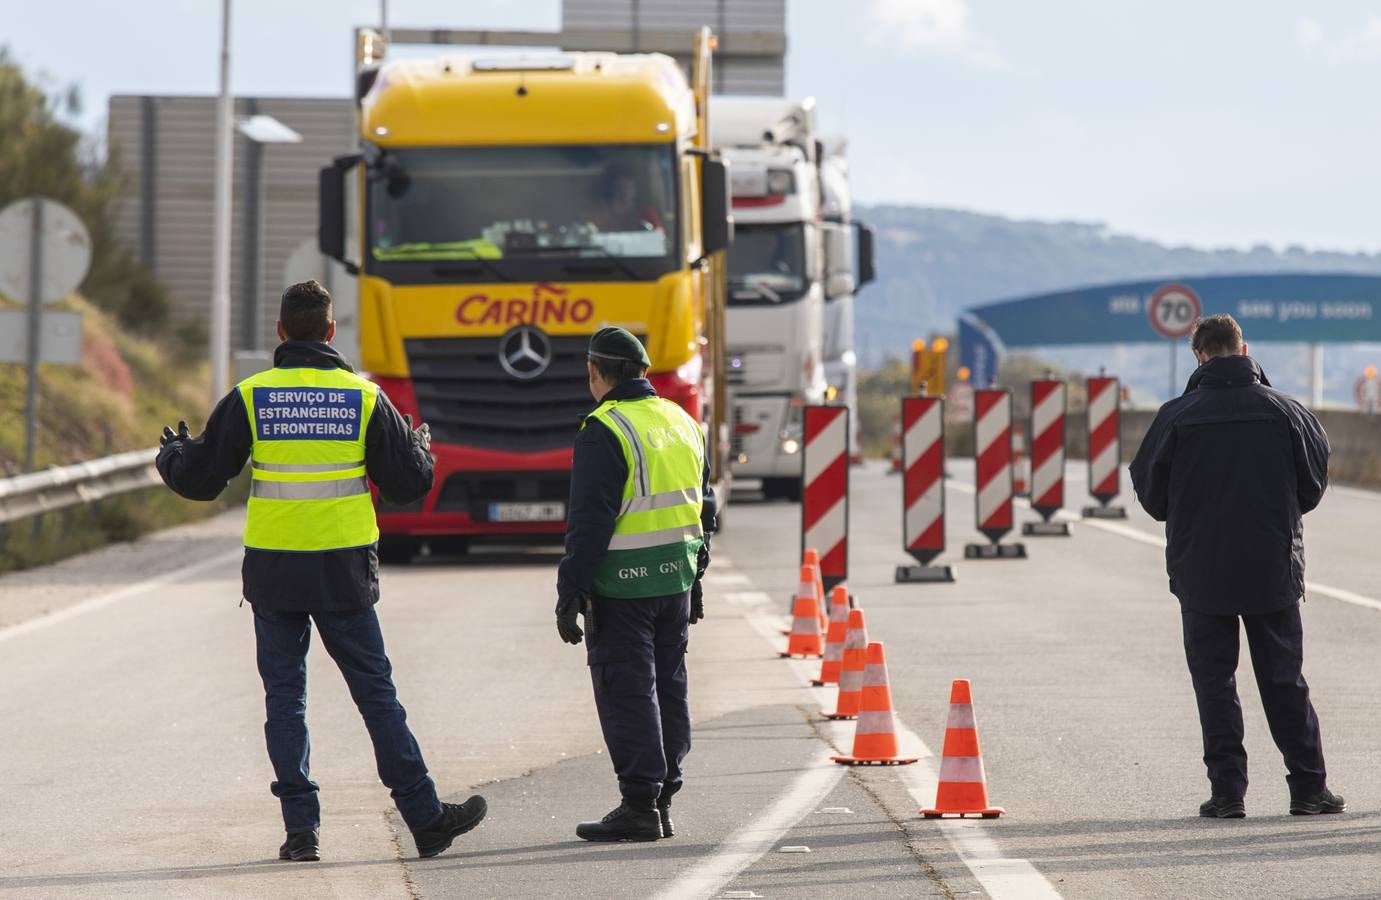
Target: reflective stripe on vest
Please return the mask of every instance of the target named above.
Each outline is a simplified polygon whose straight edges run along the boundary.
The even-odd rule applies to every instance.
[[[251,486],[251,497],[281,500],[320,500],[354,496],[358,494],[369,494],[368,480],[363,476],[346,479],[336,479],[325,481],[309,481],[305,482],[253,480]]]
[[[698,424],[678,406],[660,398],[605,402],[586,419],[597,421],[610,430],[622,450],[628,470],[619,512],[607,554],[596,574],[594,592],[607,597],[652,597],[678,593],[692,586],[703,535],[700,521],[704,459],[703,435]]]
[[[344,369],[275,369],[255,375],[238,385],[253,434],[250,493],[244,539],[246,548],[295,552],[318,552],[372,545],[379,537],[365,466],[365,435],[377,401],[377,386]]]

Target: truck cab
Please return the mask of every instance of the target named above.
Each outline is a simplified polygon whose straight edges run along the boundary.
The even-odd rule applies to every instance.
[[[673,58],[661,55],[584,52],[522,57],[452,56],[389,62],[362,69],[358,85],[360,154],[339,159],[321,174],[321,250],[358,270],[361,366],[403,412],[431,425],[437,484],[426,498],[405,508],[379,504],[380,557],[401,562],[426,542],[462,547],[472,538],[558,537],[564,532],[573,439],[593,403],[587,386],[586,347],[590,335],[604,325],[621,325],[639,336],[649,350],[652,385],[704,424],[712,451],[718,436],[714,421],[716,354],[715,257],[730,240],[726,169],[704,149],[704,106]]]

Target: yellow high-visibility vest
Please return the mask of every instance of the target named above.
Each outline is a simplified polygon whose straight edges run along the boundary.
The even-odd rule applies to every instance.
[[[595,576],[594,591],[601,596],[630,598],[663,596],[689,590],[695,578],[698,554],[704,540],[701,523],[704,440],[700,425],[675,403],[656,397],[625,401],[609,401],[600,405],[585,421],[598,420],[614,434],[622,449],[629,473],[623,486],[621,507],[607,553]]]
[[[365,469],[365,435],[378,398],[378,386],[344,369],[275,368],[250,377],[238,385],[248,415],[253,438],[251,457],[251,487],[244,538],[246,548],[293,552],[317,552],[367,546],[377,542],[379,534]]]

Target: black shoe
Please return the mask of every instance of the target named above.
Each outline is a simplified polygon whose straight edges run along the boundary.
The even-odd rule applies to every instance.
[[[286,861],[319,861],[319,838],[317,830],[307,832],[287,833],[287,838],[279,850],[279,859]]]
[[[1237,798],[1215,795],[1201,805],[1199,812],[1200,817],[1211,818],[1245,818],[1245,805],[1242,798]]]
[[[1325,788],[1319,792],[1299,797],[1292,797],[1288,812],[1292,815],[1310,815],[1343,813],[1346,809],[1346,803],[1343,797],[1335,794]]]
[[[425,828],[413,831],[413,835],[420,859],[434,857],[450,847],[455,838],[473,829],[484,819],[487,812],[487,804],[483,797],[476,794],[461,804],[442,803],[443,813],[437,820]]]
[[[660,820],[662,838],[671,838],[675,834],[673,822],[669,814],[670,800],[657,803],[657,810]]]
[[[662,821],[656,808],[634,808],[625,801],[598,822],[583,822],[578,825],[576,831],[577,836],[588,841],[612,842],[625,841],[656,841],[663,836]]]

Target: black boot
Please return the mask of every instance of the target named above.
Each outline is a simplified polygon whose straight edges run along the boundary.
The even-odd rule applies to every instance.
[[[487,804],[483,797],[476,794],[461,804],[442,803],[443,813],[436,821],[424,828],[412,832],[420,859],[434,857],[450,847],[455,838],[473,829],[483,820],[487,812]]]
[[[658,802],[657,809],[660,818],[661,826],[661,834],[662,838],[671,838],[675,835],[674,826],[669,811],[670,803],[670,799]]]
[[[279,851],[279,859],[286,861],[319,861],[319,840],[318,831],[314,830],[306,832],[287,833],[285,841]]]
[[[1243,798],[1215,795],[1201,805],[1199,812],[1200,817],[1213,818],[1245,818],[1245,806]]]
[[[662,823],[655,805],[634,806],[625,801],[598,822],[583,822],[578,825],[576,831],[577,836],[588,841],[613,842],[624,841],[655,841],[662,837]]]
[[[1336,814],[1346,811],[1346,804],[1344,798],[1325,788],[1316,793],[1291,798],[1289,813],[1295,815]]]

